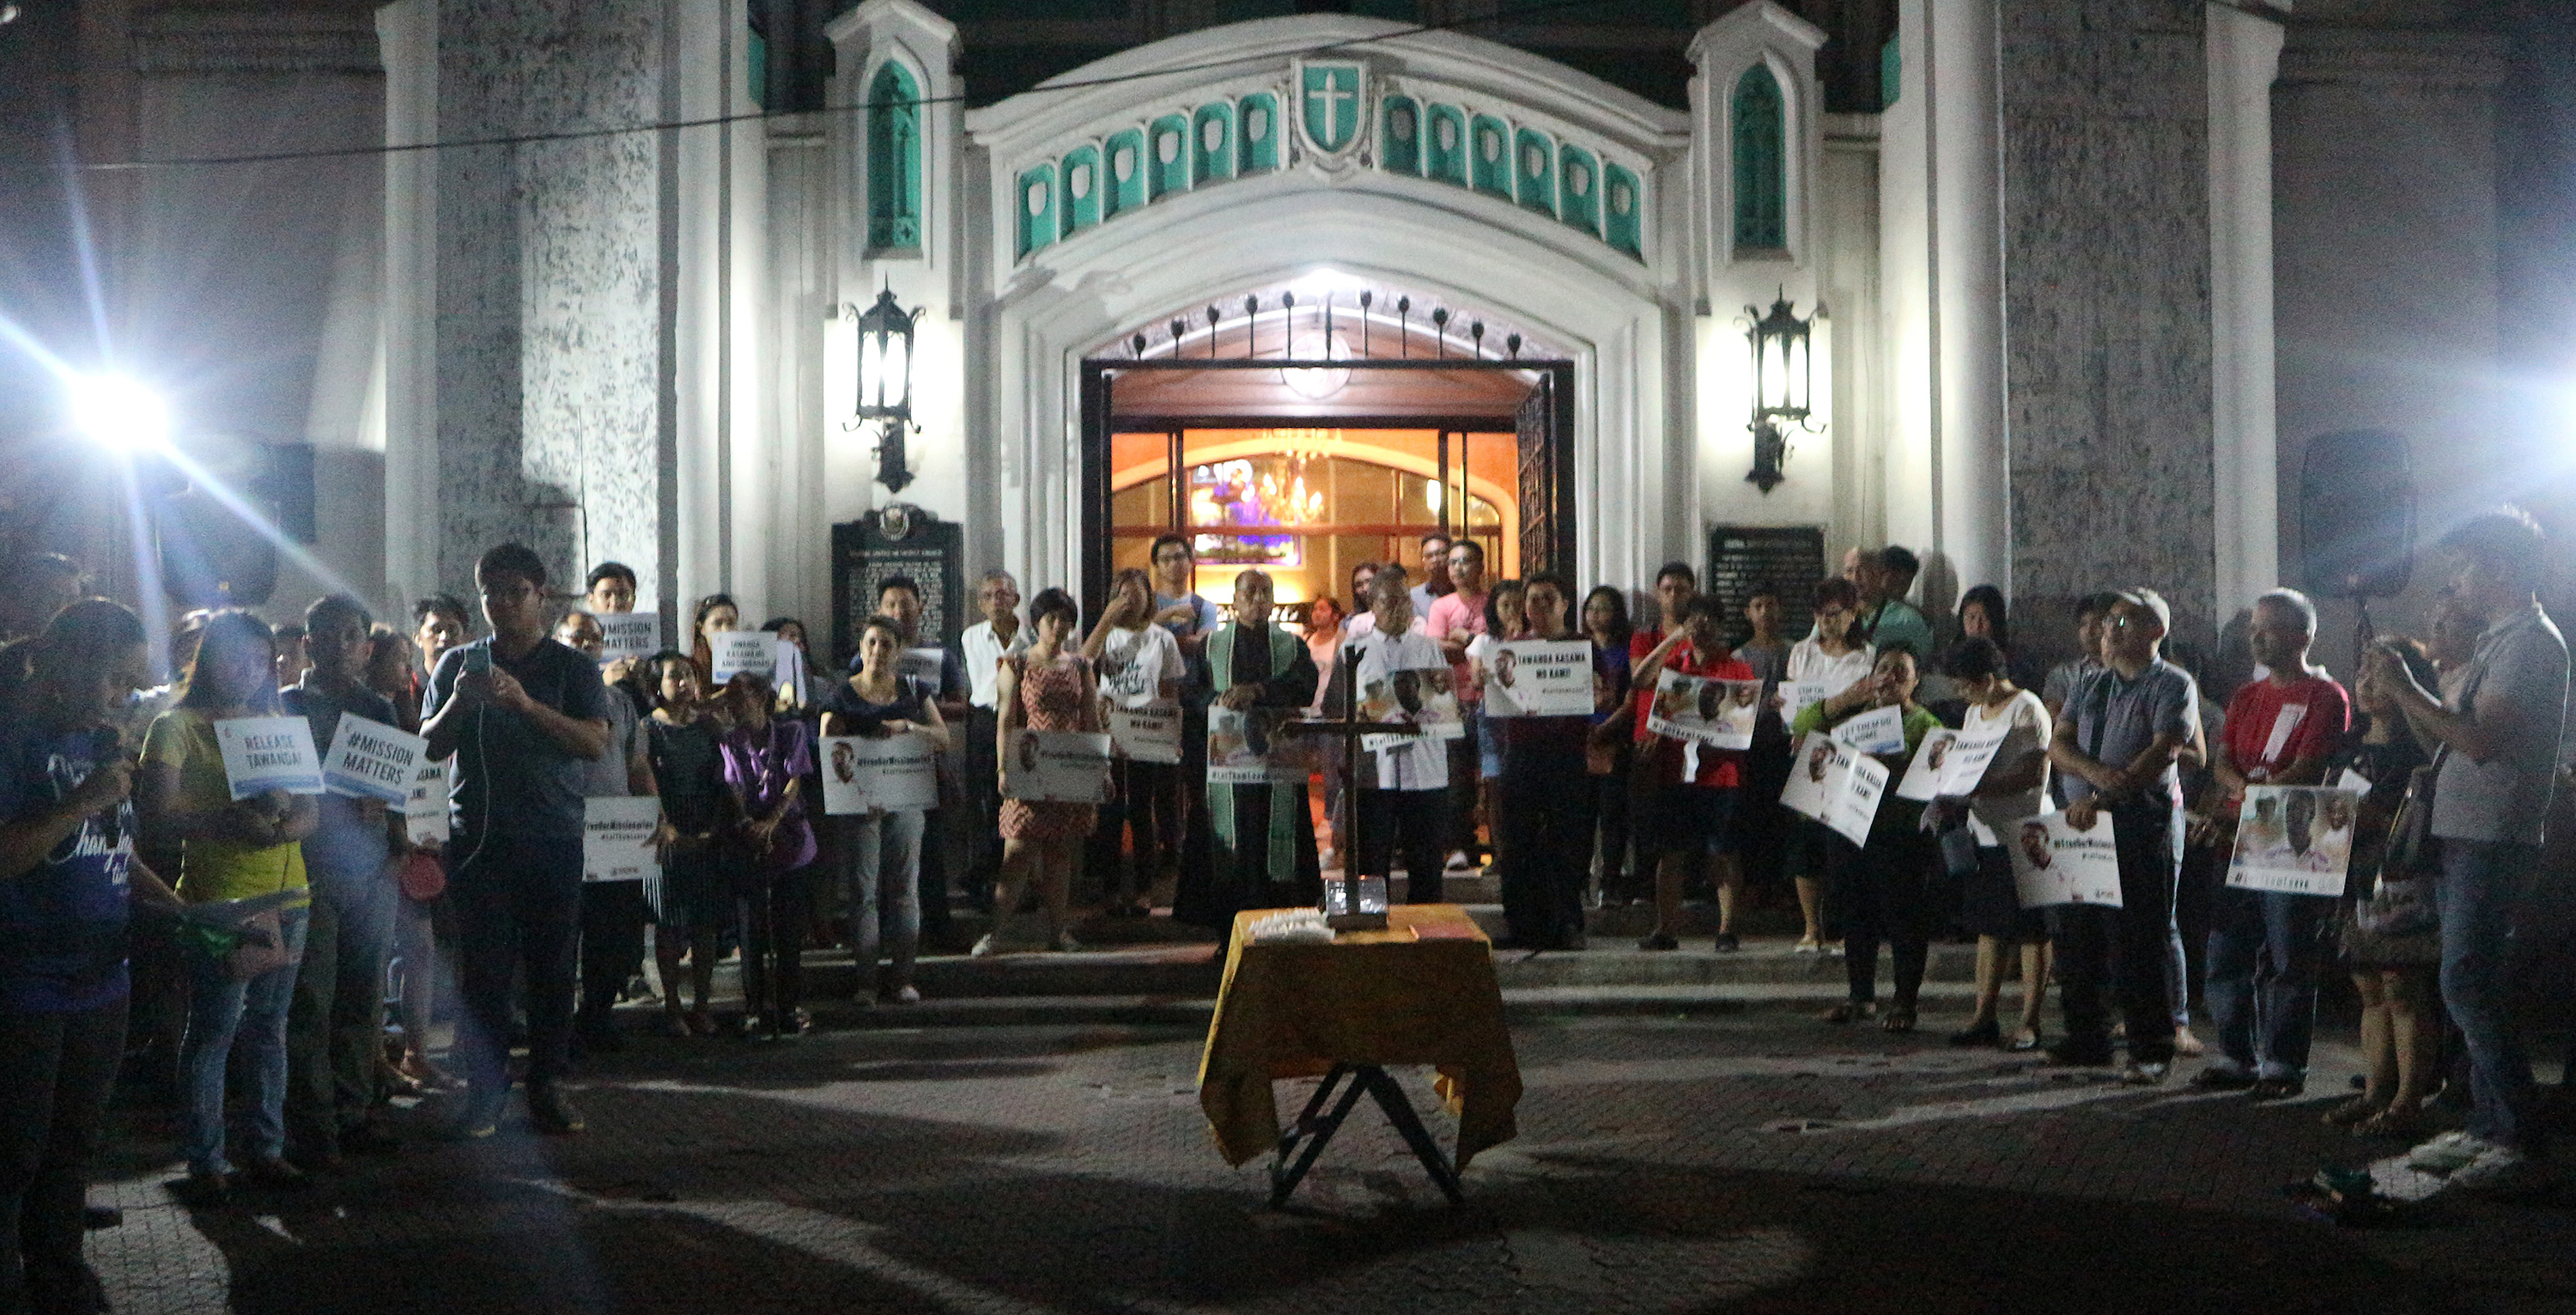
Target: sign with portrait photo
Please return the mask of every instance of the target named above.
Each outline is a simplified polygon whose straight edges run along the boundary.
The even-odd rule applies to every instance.
[[[2117,854],[2111,818],[2098,813],[2090,830],[2074,830],[2064,812],[2052,812],[2021,821],[2004,841],[2013,866],[2018,903],[2025,909],[2062,905],[2080,905],[2117,908],[2122,903]]]
[[[1794,746],[1790,776],[1780,800],[1784,807],[1827,825],[1856,844],[1865,844],[1888,781],[1888,769],[1871,758],[1821,732],[1810,732]]]
[[[1490,718],[1537,716],[1589,716],[1594,710],[1591,643],[1581,639],[1562,641],[1521,641],[1496,644],[1487,662],[1488,676],[1483,695],[1484,714]]]
[[[1668,669],[1661,672],[1649,710],[1648,729],[1655,734],[1721,749],[1748,750],[1760,712],[1762,681],[1737,681],[1691,676]]]
[[[2246,791],[2226,883],[2231,887],[2305,895],[2339,896],[2344,892],[2360,796],[2347,788],[2251,785]]]
[[[864,815],[879,810],[895,812],[928,810],[937,806],[936,756],[927,738],[913,731],[881,738],[846,736],[827,737],[820,741],[824,813],[835,816]]]
[[[1218,703],[1208,709],[1207,780],[1210,785],[1277,783],[1303,784],[1314,769],[1313,756],[1304,740],[1281,732],[1280,726],[1299,717],[1299,710],[1283,708],[1229,709]]]
[[[1938,729],[1927,733],[1895,791],[1899,798],[1924,801],[1939,797],[1960,798],[1973,793],[2010,731],[2009,725],[1967,732]]]
[[[1178,705],[1150,705],[1140,708],[1109,708],[1106,714],[1107,728],[1116,756],[1135,762],[1177,764],[1181,759],[1182,712]]]
[[[1411,742],[1417,737],[1446,740],[1464,737],[1465,728],[1456,697],[1452,673],[1447,666],[1431,668],[1398,669],[1364,682],[1360,714],[1362,720],[1385,723],[1407,723],[1420,729],[1413,733],[1385,733],[1362,736],[1362,748],[1370,752]]]
[[[1003,763],[1003,794],[1007,798],[1031,802],[1101,803],[1107,796],[1111,750],[1110,738],[1106,733],[1014,730],[1008,734]]]
[[[298,716],[229,719],[213,722],[232,800],[242,800],[277,790],[291,794],[322,794],[325,786],[308,719]]]

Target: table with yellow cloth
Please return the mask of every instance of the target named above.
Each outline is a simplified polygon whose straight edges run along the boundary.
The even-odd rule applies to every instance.
[[[1242,911],[1233,925],[1224,979],[1199,1072],[1200,1100],[1222,1155],[1238,1166],[1278,1147],[1281,1133],[1272,1084],[1277,1079],[1325,1075],[1339,1065],[1424,1064],[1437,1069],[1435,1088],[1460,1123],[1454,1165],[1462,1170],[1473,1155],[1516,1136],[1514,1113],[1522,1088],[1487,939],[1464,910],[1454,905],[1400,905],[1390,908],[1387,930],[1343,932],[1332,942],[1251,943],[1248,927],[1271,910]]]

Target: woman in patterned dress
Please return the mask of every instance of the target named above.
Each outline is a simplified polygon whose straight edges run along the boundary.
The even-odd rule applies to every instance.
[[[1033,600],[1029,625],[1034,638],[1026,652],[1005,660],[997,674],[998,731],[1003,781],[1009,780],[1009,736],[1016,730],[1059,732],[1100,730],[1097,686],[1089,664],[1069,643],[1078,630],[1079,609],[1067,592],[1050,587]],[[1007,941],[1004,932],[1034,874],[1045,918],[1044,947],[1067,952],[1080,948],[1065,928],[1069,891],[1081,848],[1096,824],[1093,805],[1004,798],[999,826],[1006,845],[995,907],[995,929],[975,944],[973,955],[992,954]]]

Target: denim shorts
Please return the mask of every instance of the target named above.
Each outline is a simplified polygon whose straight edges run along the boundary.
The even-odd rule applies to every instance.
[[[1498,727],[1483,714],[1480,707],[1469,708],[1465,715],[1471,726],[1478,749],[1480,779],[1493,780],[1501,777],[1503,768],[1503,748]]]

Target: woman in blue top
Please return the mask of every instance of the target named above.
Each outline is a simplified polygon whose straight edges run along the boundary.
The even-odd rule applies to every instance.
[[[902,1005],[922,999],[912,980],[921,927],[919,868],[925,811],[876,809],[842,819],[842,878],[853,921],[852,939],[860,972],[859,999],[864,1003],[873,997]],[[936,704],[936,690],[898,671],[904,647],[902,629],[888,617],[870,617],[859,642],[860,669],[832,688],[822,707],[822,734],[880,739],[907,734],[918,734],[934,755],[946,752],[950,736]],[[891,918],[892,972],[872,993],[884,923]]]
[[[129,892],[175,912],[178,899],[136,856],[131,761],[121,756],[110,715],[144,683],[144,631],[131,611],[94,598],[63,608],[31,645],[29,678],[0,709],[0,1220],[0,1306],[40,1309],[105,1309],[98,1280],[83,1258],[86,1169],[97,1146],[123,1048],[129,989],[125,951]]]

